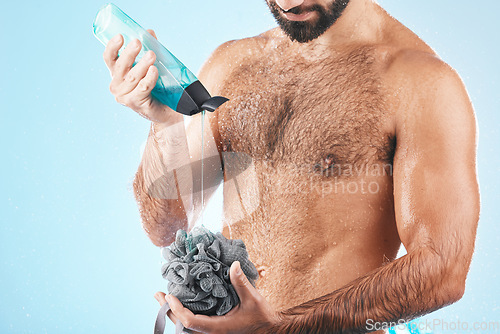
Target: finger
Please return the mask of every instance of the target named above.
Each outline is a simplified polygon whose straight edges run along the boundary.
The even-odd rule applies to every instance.
[[[155,299],[159,302],[160,306],[162,306],[167,302],[165,297],[166,295],[165,293],[161,292],[156,292],[154,296]]]
[[[231,282],[237,293],[240,299],[242,304],[243,304],[249,301],[259,300],[260,295],[256,289],[252,285],[249,281],[246,276],[241,269],[240,261],[236,261],[231,265],[230,272],[230,278]]]
[[[146,30],[156,39],[157,39],[157,37],[154,31],[155,30],[149,29]]]
[[[114,67],[113,74],[113,79],[123,80],[125,76],[130,70],[134,64],[135,60],[141,49],[142,45],[138,39],[135,39],[129,43],[125,48],[116,62]]]
[[[158,71],[155,66],[151,65],[148,69],[146,75],[143,79],[139,81],[136,88],[130,93],[130,100],[135,102],[137,107],[141,107],[145,103],[151,101],[150,96],[151,92],[155,86],[158,79]]]
[[[118,54],[119,50],[123,44],[123,38],[121,34],[119,34],[115,36],[107,43],[103,56],[104,60],[108,69],[112,72],[116,62],[118,58]]]
[[[162,292],[157,292],[154,296],[155,299],[159,302],[160,306],[162,306],[167,302],[165,296],[166,298],[166,294]],[[178,320],[175,316],[171,310],[169,310],[168,312],[167,310],[167,315],[171,321],[175,324],[177,321]]]
[[[216,328],[220,328],[220,322],[216,319],[220,317],[213,318],[208,316],[202,315],[196,315],[192,313],[189,309],[185,308],[179,300],[175,297],[169,294],[166,298],[175,317],[177,317],[185,328],[197,331],[204,332],[210,332]]]
[[[140,81],[144,79],[147,74],[149,69],[151,65],[153,65],[156,59],[156,56],[153,51],[148,51],[142,58],[126,75],[120,89],[122,95],[129,93],[136,88]]]

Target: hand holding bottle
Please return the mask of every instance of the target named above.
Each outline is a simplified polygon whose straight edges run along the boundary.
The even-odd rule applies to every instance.
[[[213,111],[226,102],[226,98],[218,96],[212,97],[206,89],[193,73],[156,39],[152,30],[148,31],[144,29],[114,4],[107,4],[98,11],[93,25],[94,36],[107,46],[104,57],[113,78],[110,88],[119,102],[135,110],[145,117],[151,120],[161,122],[171,113],[165,111],[173,110],[185,115],[194,115],[204,110]],[[141,58],[139,67],[135,69],[137,57]],[[123,51],[119,48],[125,43],[127,44]],[[152,78],[157,78],[152,86]]]
[[[158,79],[158,69],[153,65],[156,59],[155,53],[150,50],[134,65],[138,56],[142,46],[139,40],[132,40],[125,48],[118,58],[118,53],[124,42],[123,35],[117,35],[108,42],[103,55],[104,60],[110,72],[112,79],[110,86],[110,91],[114,95],[117,102],[130,108],[138,113],[142,116],[156,123],[165,123],[169,117],[175,117],[174,114],[180,115],[174,112],[167,106],[163,104],[151,94],[152,91]],[[156,35],[152,29],[147,31],[156,38]]]

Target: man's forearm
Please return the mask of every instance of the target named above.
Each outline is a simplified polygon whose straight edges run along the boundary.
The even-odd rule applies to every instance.
[[[281,334],[304,333],[362,333],[374,330],[367,325],[374,322],[393,322],[397,323],[400,319],[409,320],[427,313],[458,300],[461,296],[461,285],[448,276],[448,264],[435,252],[428,248],[421,248],[370,273],[357,279],[346,286],[332,293],[282,312],[283,320],[268,332]]]
[[[144,228],[155,245],[160,246],[165,246],[169,244],[174,236],[176,231],[181,228],[186,229],[188,224],[186,212],[191,209],[191,198],[186,198],[191,196],[192,178],[190,168],[189,152],[183,122],[178,122],[168,127],[156,129],[153,123],[148,138],[141,163],[139,167],[133,184],[135,197],[139,207]]]

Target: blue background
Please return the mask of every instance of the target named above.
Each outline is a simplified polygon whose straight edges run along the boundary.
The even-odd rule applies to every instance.
[[[141,228],[138,211],[131,190],[133,177],[140,161],[141,148],[148,134],[149,123],[130,110],[116,103],[108,90],[110,77],[102,59],[103,46],[92,36],[92,20],[104,1],[76,1],[45,1],[3,2],[0,14],[0,65],[0,140],[1,146],[0,191],[0,333],[151,333],[158,306],[152,294],[167,287],[160,275],[161,253],[150,242]],[[500,2],[491,0],[477,2],[450,0],[380,0],[381,5],[425,40],[460,73],[467,86],[476,110],[479,126],[479,170],[482,198],[482,211],[476,247],[465,295],[461,301],[427,317],[455,321],[500,321],[499,303],[498,262],[500,235],[499,219],[500,123],[498,44]],[[213,50],[224,41],[255,35],[276,25],[263,1],[180,0],[144,1],[116,0],[116,4],[145,27],[155,29],[159,39],[195,73]],[[213,200],[220,206],[220,196]],[[213,212],[217,220],[218,209]]]

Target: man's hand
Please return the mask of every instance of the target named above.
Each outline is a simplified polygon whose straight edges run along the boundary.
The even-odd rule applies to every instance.
[[[157,68],[153,65],[156,59],[156,56],[153,51],[149,51],[139,60],[135,66],[133,65],[142,47],[140,41],[136,39],[130,42],[125,48],[118,58],[118,52],[124,43],[122,35],[119,34],[110,40],[107,45],[103,55],[104,60],[110,72],[112,79],[110,86],[110,91],[114,95],[117,102],[130,108],[138,113],[142,116],[156,123],[165,123],[171,114],[175,114],[172,110],[154,98],[151,93],[157,82],[159,73]],[[147,30],[151,35],[156,38],[156,36],[153,30]]]
[[[240,304],[223,316],[214,316],[196,315],[182,305],[176,297],[159,292],[155,294],[155,297],[162,306],[167,300],[173,313],[168,315],[174,324],[178,318],[185,328],[201,333],[209,334],[213,333],[222,334],[239,333],[237,334],[252,333],[269,333],[268,329],[279,323],[280,319],[279,313],[272,309],[272,308],[264,298],[251,284],[241,270],[240,263],[237,261],[232,264],[230,271],[230,279],[240,299]]]

